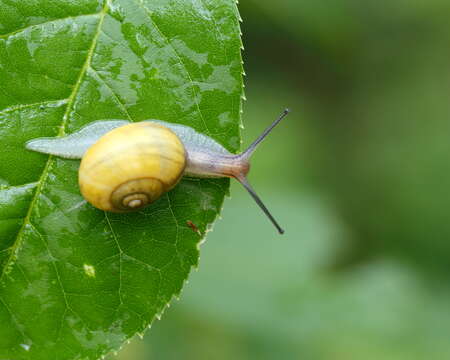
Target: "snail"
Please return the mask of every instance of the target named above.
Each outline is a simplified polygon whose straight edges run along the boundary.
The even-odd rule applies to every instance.
[[[79,180],[80,192],[87,201],[95,207],[105,211],[116,212],[127,212],[137,210],[153,202],[176,185],[182,176],[199,177],[228,177],[235,178],[243,185],[276,228],[280,234],[284,232],[249,183],[246,176],[250,168],[249,159],[259,144],[288,113],[288,108],[241,154],[232,154],[216,141],[188,126],[156,120],[148,120],[132,123],[125,120],[102,120],[96,121],[67,136],[52,138],[38,138],[26,142],[26,149],[70,159],[81,159],[79,171]]]

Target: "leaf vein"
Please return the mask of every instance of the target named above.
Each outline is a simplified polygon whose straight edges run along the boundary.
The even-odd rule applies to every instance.
[[[90,67],[90,68],[92,72],[108,89],[109,90],[120,107],[126,115],[129,120],[133,122],[134,121],[130,115],[124,103],[120,100],[119,96],[115,93],[111,86],[107,83],[105,79],[102,78],[96,69],[91,66]]]
[[[25,229],[30,222],[35,205],[39,198],[48,175],[49,170],[53,162],[53,156],[49,156],[43,171],[38,181],[38,184],[34,195],[32,199],[22,226],[19,230],[13,245],[12,251],[2,269],[1,268],[0,282],[3,280],[8,268],[9,268],[17,252],[20,247]],[[80,72],[79,76],[72,92],[68,100],[68,105],[62,120],[62,122],[58,136],[64,135],[67,119],[81,84],[83,78],[89,65],[93,55],[104,19],[108,10],[109,1],[106,0],[100,14],[99,24],[98,25],[95,33],[84,65]]]
[[[124,253],[121,247],[117,237],[111,223],[109,218],[107,212],[104,212],[106,221],[110,229],[113,236],[113,238],[116,244],[119,251],[119,286],[118,291],[120,303],[119,306],[125,302],[123,302],[122,293],[122,267],[123,255]]]
[[[71,20],[83,17],[96,16],[101,15],[101,13],[96,12],[98,13],[82,14],[60,18],[50,20],[40,23],[29,25],[23,28],[15,30],[11,32],[3,34],[0,34],[0,39],[5,39],[9,37],[13,36],[19,33],[24,32],[29,29],[36,27],[45,26],[45,25],[55,23],[60,21],[62,22],[67,20]]]
[[[1,296],[0,297],[0,303],[4,306],[6,310],[10,315],[12,320],[16,325],[17,330],[19,331],[22,336],[23,336],[24,340],[27,339],[32,343],[32,341],[31,337],[26,334],[24,329],[24,326],[18,322],[18,320],[14,315],[9,307]]]
[[[142,0],[137,0],[139,5],[146,13],[149,19],[152,23],[160,35],[166,42],[171,48],[178,59],[179,63],[183,68],[188,76],[191,87],[194,94],[194,101],[201,120],[204,126],[206,134],[209,134],[210,132],[199,105],[197,93],[195,89],[193,80],[191,75],[186,65],[185,65],[177,51],[173,45],[169,40],[169,39],[160,29],[154,20],[151,15],[151,11],[147,8]]]
[[[59,271],[55,263],[56,257],[53,256],[47,242],[42,235],[38,229],[30,221],[29,226],[34,230],[45,247],[47,252],[50,257],[50,261],[55,272],[58,283],[65,303],[65,307],[64,312],[61,319],[60,326],[57,332],[57,338],[56,343],[60,338],[66,313],[68,309],[73,312],[68,302],[65,290],[60,277]]]
[[[59,100],[53,100],[28,104],[20,104],[12,106],[11,107],[0,110],[0,114],[5,114],[19,110],[26,109],[32,107],[53,104],[57,105],[61,105],[67,103],[69,99],[61,99]]]

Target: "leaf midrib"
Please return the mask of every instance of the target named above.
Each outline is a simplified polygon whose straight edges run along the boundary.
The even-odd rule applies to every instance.
[[[81,14],[59,18],[50,19],[50,20],[39,23],[29,25],[10,32],[8,33],[0,34],[0,39],[6,39],[19,33],[24,32],[32,28],[41,26],[58,21],[64,21],[74,19],[85,16],[93,16],[101,14],[99,13],[87,13],[85,14]]]
[[[81,70],[71,94],[68,99],[67,107],[62,119],[57,136],[63,136],[65,133],[65,128],[69,119],[69,115],[83,79],[90,65],[98,40],[104,20],[109,8],[109,0],[105,0],[102,10],[97,14],[100,18],[87,55],[86,60]],[[11,252],[1,271],[0,277],[0,281],[2,281],[8,269],[11,265],[17,251],[22,243],[23,233],[25,229],[30,223],[31,216],[35,205],[41,193],[42,188],[48,176],[49,169],[53,162],[54,156],[50,155],[39,179],[37,188],[28,208],[26,216],[22,225],[11,248]]]

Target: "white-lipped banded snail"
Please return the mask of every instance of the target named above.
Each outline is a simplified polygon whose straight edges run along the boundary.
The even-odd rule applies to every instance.
[[[287,108],[246,150],[239,154],[232,154],[216,141],[188,126],[156,120],[150,120],[133,123],[123,120],[102,120],[94,122],[67,136],[56,138],[40,138],[27,141],[26,149],[66,158],[81,159],[79,174],[80,191],[85,199],[94,206],[104,211],[125,212],[137,210],[155,201],[164,193],[173,188],[184,175],[195,177],[233,177],[242,184],[281,234],[285,233],[248,182],[247,177],[250,168],[249,159],[258,146],[278,123],[289,113]]]

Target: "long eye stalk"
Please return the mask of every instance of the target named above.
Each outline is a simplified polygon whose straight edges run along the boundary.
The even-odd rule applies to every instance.
[[[284,230],[278,223],[264,204],[260,198],[253,189],[245,177],[236,177],[236,178],[246,189],[256,202],[272,223],[276,228],[278,230],[279,234],[284,234]]]
[[[256,202],[272,223],[276,228],[281,235],[284,231],[275,219],[251,186],[243,173],[235,177],[246,189]],[[263,132],[240,156],[243,160],[244,158],[247,162],[251,156],[256,149],[258,145],[262,142],[273,129],[277,125],[283,120],[289,112],[289,109],[285,109],[281,115],[267,128]]]
[[[258,146],[267,136],[273,129],[276,125],[277,125],[287,116],[290,111],[289,109],[285,109],[281,114],[270,126],[266,128],[262,134],[242,153],[242,157],[248,159],[249,159]]]

